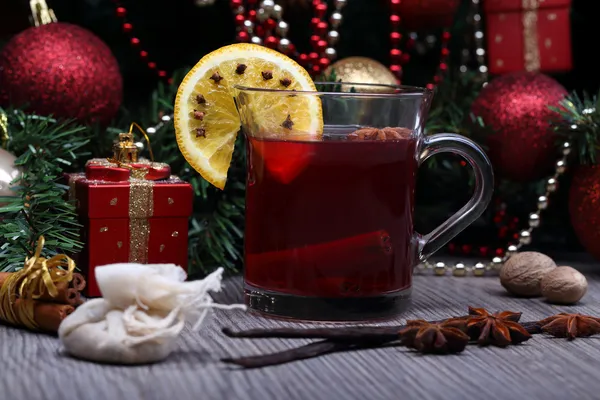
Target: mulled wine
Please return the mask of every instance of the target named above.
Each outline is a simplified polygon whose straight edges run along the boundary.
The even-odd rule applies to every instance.
[[[469,139],[455,134],[424,135],[423,126],[432,98],[431,90],[411,87],[359,84],[319,83],[320,91],[298,91],[237,86],[236,104],[247,143],[247,160],[244,294],[249,309],[270,316],[307,320],[354,321],[395,316],[409,304],[413,269],[481,215],[491,198],[493,185],[492,166],[483,151]],[[475,172],[474,194],[466,205],[430,233],[421,235],[413,228],[414,196],[417,169],[425,159],[442,151],[462,155]]]
[[[248,137],[248,168],[246,201],[245,278],[247,288],[324,300],[373,297],[380,297],[410,289],[412,272],[416,254],[413,227],[413,203],[417,162],[415,155],[416,139],[410,133],[401,139],[389,140],[348,140],[347,133],[326,134],[318,141],[292,141]]]

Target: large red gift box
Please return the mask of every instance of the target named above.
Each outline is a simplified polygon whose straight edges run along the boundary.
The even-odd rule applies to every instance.
[[[548,72],[569,71],[572,67],[570,21],[569,13],[571,0],[487,0],[483,3],[486,20],[488,63],[489,72],[493,74],[501,74],[520,71],[539,71]]]
[[[187,269],[188,219],[192,212],[193,193],[191,185],[170,174],[170,168],[165,164],[140,161],[130,166],[121,166],[104,159],[94,159],[87,162],[85,173],[69,174],[70,197],[76,201],[80,221],[83,226],[82,240],[85,244],[84,250],[77,256],[78,266],[87,276],[87,297],[97,297],[101,295],[95,280],[94,269],[98,266],[115,263],[172,263]]]

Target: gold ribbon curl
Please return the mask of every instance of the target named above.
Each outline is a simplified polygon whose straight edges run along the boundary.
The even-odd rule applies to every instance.
[[[34,318],[34,300],[38,299],[47,292],[52,298],[58,295],[57,283],[71,282],[76,263],[65,254],[56,255],[49,259],[43,258],[41,254],[45,241],[44,237],[40,236],[33,256],[26,259],[23,268],[8,277],[0,289],[0,319],[14,325],[22,325],[31,330],[37,330],[38,326]],[[59,268],[66,267],[66,269]]]
[[[1,145],[3,149],[7,149],[7,146],[10,139],[8,127],[8,118],[5,112],[1,111],[0,112],[0,137]]]

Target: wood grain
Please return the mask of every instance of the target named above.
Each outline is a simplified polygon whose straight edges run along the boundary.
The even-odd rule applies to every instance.
[[[197,333],[186,329],[181,337],[179,350],[162,363],[151,366],[127,367],[100,365],[72,359],[62,354],[60,343],[56,338],[0,325],[0,358],[7,364],[0,376],[1,399],[65,400],[142,399],[146,400],[229,399],[309,399],[313,400],[346,399],[417,399],[421,400],[484,399],[598,399],[600,391],[600,338],[580,339],[570,342],[538,335],[522,345],[505,349],[469,347],[461,355],[441,356],[422,356],[404,348],[370,349],[326,356],[267,368],[246,370],[220,363],[221,358],[261,354],[311,343],[304,339],[231,339],[221,333],[222,328],[242,329],[292,325],[310,327],[316,325],[270,320],[236,311],[226,313],[218,312]],[[506,296],[497,278],[415,277],[412,309],[400,318],[377,325],[392,325],[416,318],[435,320],[465,313],[468,305],[485,307],[492,311],[503,309],[523,312],[523,321],[536,320],[560,312],[579,312],[600,316],[600,277],[588,274],[589,292],[582,303],[576,306],[552,306],[539,299],[519,299]],[[241,279],[235,278],[226,282],[226,290],[216,296],[219,302],[241,302]]]

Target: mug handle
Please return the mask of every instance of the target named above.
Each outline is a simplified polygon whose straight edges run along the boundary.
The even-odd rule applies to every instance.
[[[439,153],[448,152],[463,156],[473,169],[475,176],[475,183],[474,194],[466,205],[431,232],[425,235],[417,234],[418,246],[418,258],[420,262],[425,260],[481,216],[491,200],[493,194],[494,180],[492,165],[486,154],[476,143],[465,137],[457,134],[442,133],[428,136],[423,141],[418,158],[418,166],[430,157]]]

